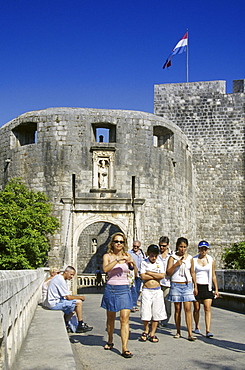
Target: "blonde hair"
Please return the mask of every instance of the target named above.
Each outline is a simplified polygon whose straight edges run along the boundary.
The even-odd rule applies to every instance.
[[[60,271],[60,269],[56,267],[50,267],[49,273],[50,273],[51,276],[53,273],[59,273]]]
[[[120,236],[123,237],[124,241],[124,244],[122,249],[123,253],[123,254],[127,254],[126,252],[128,249],[127,240],[125,236],[122,232],[118,232],[114,233],[111,237],[111,239],[108,245],[107,253],[113,253],[114,251],[114,249],[113,242],[116,236]]]

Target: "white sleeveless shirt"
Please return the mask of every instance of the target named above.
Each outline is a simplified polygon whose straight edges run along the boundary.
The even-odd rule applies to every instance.
[[[196,274],[196,279],[198,284],[208,284],[209,286],[209,291],[212,291],[212,272],[213,258],[209,255],[208,254],[206,255],[208,262],[208,264],[204,267],[206,267],[205,271],[202,267],[202,272],[200,276],[200,270],[201,266],[199,265],[197,261],[198,259],[198,255],[197,255],[193,257],[194,265],[194,270]],[[206,278],[204,278],[204,274],[206,274]],[[202,282],[205,281],[207,282]]]
[[[191,263],[192,256],[188,254],[186,259],[182,260],[182,265],[178,266],[175,270],[173,274],[171,276],[171,281],[174,282],[181,283],[188,282],[192,282],[192,278],[190,273]],[[174,253],[171,257],[178,261],[181,257],[178,256]]]

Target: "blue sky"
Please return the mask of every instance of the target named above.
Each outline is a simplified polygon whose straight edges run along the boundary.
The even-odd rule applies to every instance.
[[[153,84],[165,83],[186,82],[186,54],[174,56],[171,68],[163,71],[162,66],[173,48],[188,28],[189,32],[189,81],[227,80],[227,93],[232,92],[232,81],[236,79],[245,79],[245,28],[244,24],[245,14],[245,0],[188,0],[184,1],[170,0],[38,0],[2,0],[0,6],[0,68],[1,72],[0,87],[0,126],[19,115],[28,111],[53,107],[75,107],[136,110],[153,112]]]

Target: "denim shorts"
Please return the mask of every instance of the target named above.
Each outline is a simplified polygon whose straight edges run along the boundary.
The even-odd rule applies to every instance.
[[[76,302],[75,298],[74,300],[61,299],[54,307],[50,307],[51,310],[61,310],[67,315],[71,313],[75,310]]]
[[[177,283],[171,282],[169,294],[168,293],[167,299],[172,302],[183,302],[196,301],[193,291],[193,283],[191,282],[186,283],[182,284],[183,283]]]
[[[131,292],[130,287],[129,285],[116,285],[106,284],[105,290],[104,293],[101,304],[101,307],[109,311],[113,312],[117,312],[123,309],[130,309],[130,311],[133,307],[133,301]]]

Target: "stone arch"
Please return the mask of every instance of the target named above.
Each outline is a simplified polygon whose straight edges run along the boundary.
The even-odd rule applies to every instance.
[[[75,228],[73,236],[73,245],[77,247],[79,237],[83,230],[90,225],[97,222],[107,222],[115,225],[126,235],[127,239],[130,235],[131,223],[130,225],[131,218],[127,216],[126,217],[121,214],[120,213],[120,218],[118,217],[116,218],[109,214],[101,214],[91,215],[93,214],[85,215],[80,214],[80,217],[78,213],[75,223]]]
[[[117,232],[122,232],[122,230],[116,225],[112,223],[103,221],[98,221],[93,223],[92,223],[83,229],[79,236],[77,244],[77,268],[78,274],[85,273],[93,273],[96,271],[97,267],[102,265],[102,258],[107,249],[108,244],[110,240],[111,235]]]

